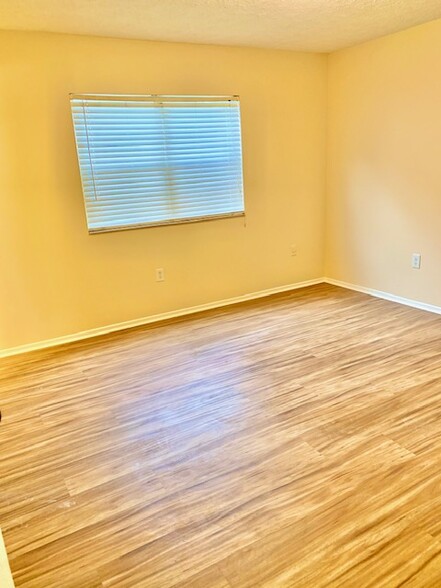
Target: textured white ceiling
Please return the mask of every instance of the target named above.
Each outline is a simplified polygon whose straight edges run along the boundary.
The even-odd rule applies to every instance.
[[[441,17],[441,0],[0,0],[0,29],[31,30],[143,39],[230,45],[241,45],[280,48],[307,51],[329,52]]]

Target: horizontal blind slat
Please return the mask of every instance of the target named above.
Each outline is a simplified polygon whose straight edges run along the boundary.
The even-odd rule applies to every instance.
[[[141,204],[153,209],[155,206],[160,207],[167,207],[170,203],[164,200],[163,195],[153,196],[147,199],[143,196],[135,195],[127,196],[124,202],[116,200],[113,203],[111,198],[107,197],[102,200],[98,200],[91,199],[88,208],[91,210],[102,211],[104,213],[114,210],[129,210],[134,206]],[[224,186],[212,191],[210,199],[200,194],[180,193],[181,198],[177,200],[175,206],[188,206],[194,203],[204,202],[208,204],[212,202],[224,200],[234,202],[234,193],[229,186]]]
[[[117,200],[119,194],[123,194],[127,197],[131,194],[140,194],[146,197],[149,191],[157,191],[161,185],[166,184],[166,180],[158,180],[149,184],[148,183],[133,185],[126,184],[122,186],[112,187],[100,188],[100,197],[96,200],[101,201],[113,194]],[[186,193],[196,194],[198,191],[208,193],[212,193],[217,187],[227,185],[236,187],[236,180],[233,178],[222,180],[206,180],[200,183],[194,182],[193,183],[183,182],[176,184],[176,193],[181,196]],[[206,196],[209,200],[209,194]]]

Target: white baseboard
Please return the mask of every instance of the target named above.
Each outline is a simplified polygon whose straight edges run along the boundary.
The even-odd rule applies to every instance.
[[[1,529],[0,530],[0,584],[1,588],[14,588],[14,584],[11,572],[7,555],[6,550],[3,539]]]
[[[102,335],[138,326],[159,322],[166,320],[226,306],[269,296],[275,294],[289,291],[323,283],[323,278],[319,278],[288,285],[281,286],[226,299],[164,313],[149,316],[83,331],[64,336],[6,349],[0,350],[0,358],[3,358],[28,352],[56,346]]]
[[[209,310],[265,297],[322,283],[326,283],[359,292],[390,301],[437,314],[441,314],[441,307],[402,297],[392,294],[326,277],[301,282],[268,289],[218,301],[149,316],[104,326],[51,339],[0,350],[0,359],[11,356],[52,347],[118,331],[197,313],[202,311]]]
[[[331,278],[323,277],[323,282],[333,285],[348,289],[367,294],[372,296],[415,308],[437,314],[441,314],[441,307],[434,305],[406,298],[385,292],[345,282]]]

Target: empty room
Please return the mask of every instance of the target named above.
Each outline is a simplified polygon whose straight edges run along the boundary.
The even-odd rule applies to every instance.
[[[441,3],[435,0],[0,0],[0,588],[440,588],[441,580]]]

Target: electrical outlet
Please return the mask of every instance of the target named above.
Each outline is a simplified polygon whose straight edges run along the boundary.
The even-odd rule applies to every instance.
[[[297,256],[297,246],[296,244],[292,244],[290,248],[291,254],[291,256]]]
[[[412,254],[412,259],[411,264],[413,269],[420,269],[421,267],[421,254],[417,253],[413,253],[415,254]]]
[[[165,280],[165,273],[163,268],[157,268],[156,271],[156,280],[157,282],[161,282]]]

